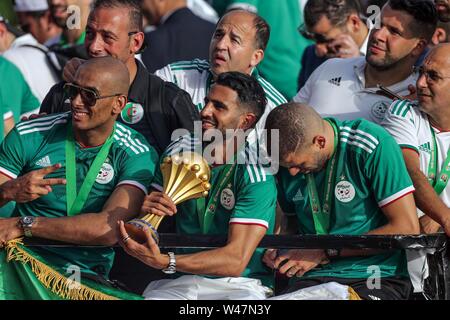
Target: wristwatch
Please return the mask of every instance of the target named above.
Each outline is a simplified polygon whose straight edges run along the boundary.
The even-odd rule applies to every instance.
[[[23,229],[25,237],[32,237],[32,228],[33,224],[35,221],[35,217],[31,216],[24,216],[26,217],[21,217],[19,220],[19,226]]]
[[[166,274],[172,274],[176,273],[176,261],[175,254],[172,252],[168,252],[169,259],[169,263],[168,267],[167,267],[161,270]]]
[[[325,254],[328,260],[332,260],[332,259],[340,257],[341,249],[325,249]]]

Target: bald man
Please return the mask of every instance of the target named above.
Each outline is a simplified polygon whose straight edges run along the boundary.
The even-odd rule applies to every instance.
[[[427,233],[436,233],[442,228],[450,237],[450,186],[448,182],[450,174],[450,44],[446,43],[433,48],[425,60],[422,67],[416,69],[418,77],[417,83],[418,97],[418,102],[402,101],[397,101],[392,104],[382,125],[391,133],[401,147],[408,171],[416,189],[414,196],[417,204],[422,232]]]
[[[56,248],[36,247],[26,249],[32,258],[37,258],[52,269],[30,269],[31,259],[24,264],[20,255],[7,264],[0,253],[0,262],[3,266],[0,282],[0,299],[49,299],[75,297],[65,281],[75,272],[87,289],[79,293],[75,298],[101,297],[102,287],[95,285],[96,291],[92,291],[88,278],[105,283],[114,257],[112,248],[107,248],[118,241],[116,222],[120,220],[130,220],[138,213],[153,177],[158,156],[142,135],[115,121],[127,102],[129,75],[126,66],[114,57],[93,58],[82,65],[77,72],[73,83],[66,83],[65,89],[71,103],[71,112],[56,114],[21,123],[16,126],[0,147],[0,205],[16,200],[15,218],[0,219],[0,246],[5,247],[11,255],[21,248],[12,246],[10,240],[22,237],[36,237],[81,245],[99,245],[105,247],[93,248]],[[26,280],[34,285],[23,284],[22,289],[17,290],[20,279],[15,277],[16,272],[26,272],[30,278]],[[37,279],[58,272],[62,277],[44,285]],[[122,296],[114,291],[107,291],[107,296]]]
[[[419,232],[419,225],[412,193],[414,189],[408,174],[398,146],[393,138],[379,126],[366,120],[340,121],[333,118],[322,119],[312,108],[303,104],[289,103],[272,110],[266,121],[270,141],[272,129],[279,130],[280,148],[280,165],[284,168],[278,173],[279,201],[284,212],[296,216],[300,234],[384,235],[389,234],[415,234]],[[373,300],[386,299],[408,299],[411,289],[411,284],[406,268],[406,260],[403,251],[341,250],[333,248],[312,250],[290,250],[278,253],[268,249],[264,259],[266,264],[291,278],[288,292],[333,281],[353,288],[361,298]]]

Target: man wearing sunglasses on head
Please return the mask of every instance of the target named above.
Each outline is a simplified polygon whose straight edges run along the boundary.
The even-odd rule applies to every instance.
[[[73,83],[66,83],[64,88],[71,104],[71,112],[60,113],[20,123],[6,138],[0,148],[0,206],[12,200],[17,202],[14,218],[0,219],[0,247],[8,246],[8,253],[13,256],[20,248],[12,248],[10,241],[19,237],[35,237],[82,245],[97,245],[105,247],[92,248],[72,247],[26,247],[26,254],[30,259],[22,260],[19,256],[6,263],[4,253],[0,252],[0,299],[54,299],[71,297],[70,289],[63,285],[75,268],[81,272],[81,285],[88,287],[77,298],[107,297],[134,298],[111,288],[105,291],[98,283],[92,283],[93,279],[104,283],[108,277],[114,256],[111,246],[117,242],[117,220],[130,220],[138,213],[153,177],[158,155],[142,135],[115,121],[127,103],[127,94],[129,87],[129,77],[127,68],[122,62],[111,57],[90,59],[78,69]],[[39,280],[56,272],[62,276],[50,285]],[[35,269],[36,260],[50,268]],[[17,272],[28,272],[26,278],[18,279]],[[28,281],[19,291],[16,284],[22,280]]]
[[[128,94],[128,102],[117,120],[140,132],[158,152],[162,152],[170,142],[173,129],[184,128],[192,131],[194,121],[199,119],[199,115],[188,94],[173,84],[165,82],[156,76],[149,74],[141,62],[135,59],[135,54],[141,50],[144,42],[144,34],[142,28],[142,13],[138,0],[96,0],[93,5],[93,9],[89,16],[86,31],[85,46],[90,58],[106,56],[113,56],[126,64],[130,74],[130,88]],[[63,90],[64,82],[54,86],[42,103],[40,112],[51,113],[66,111],[70,108]],[[76,60],[71,62],[65,70],[65,78],[70,81],[83,60]]]

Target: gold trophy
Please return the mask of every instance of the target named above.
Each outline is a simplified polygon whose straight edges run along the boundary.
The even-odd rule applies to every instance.
[[[209,182],[210,176],[210,169],[208,164],[204,158],[197,153],[191,152],[183,152],[165,158],[160,166],[163,178],[163,192],[169,196],[176,205],[184,201],[191,199],[195,199],[207,196],[211,186]],[[149,228],[155,241],[158,243],[159,237],[157,230],[164,216],[160,216],[153,214],[147,214],[145,216],[131,220],[125,226],[130,237],[140,243],[146,242],[144,228]]]

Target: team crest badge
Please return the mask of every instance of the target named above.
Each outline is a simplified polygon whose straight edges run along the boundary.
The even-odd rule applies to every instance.
[[[373,105],[371,110],[372,116],[376,119],[380,121],[384,119],[385,114],[389,106],[389,104],[385,101],[378,101]]]
[[[121,113],[121,117],[124,122],[128,124],[135,124],[137,123],[143,118],[144,114],[144,110],[141,104],[129,102],[122,111]]]
[[[235,197],[233,192],[230,188],[226,188],[222,190],[220,198],[220,202],[223,207],[228,210],[232,210],[234,208],[235,204]]]
[[[102,184],[107,184],[112,181],[112,180],[114,176],[114,170],[111,164],[104,162],[97,176],[96,181],[97,183]]]
[[[353,200],[356,194],[356,192],[354,186],[349,182],[345,180],[343,180],[336,184],[335,191],[335,196],[338,201],[345,203],[347,203]]]

